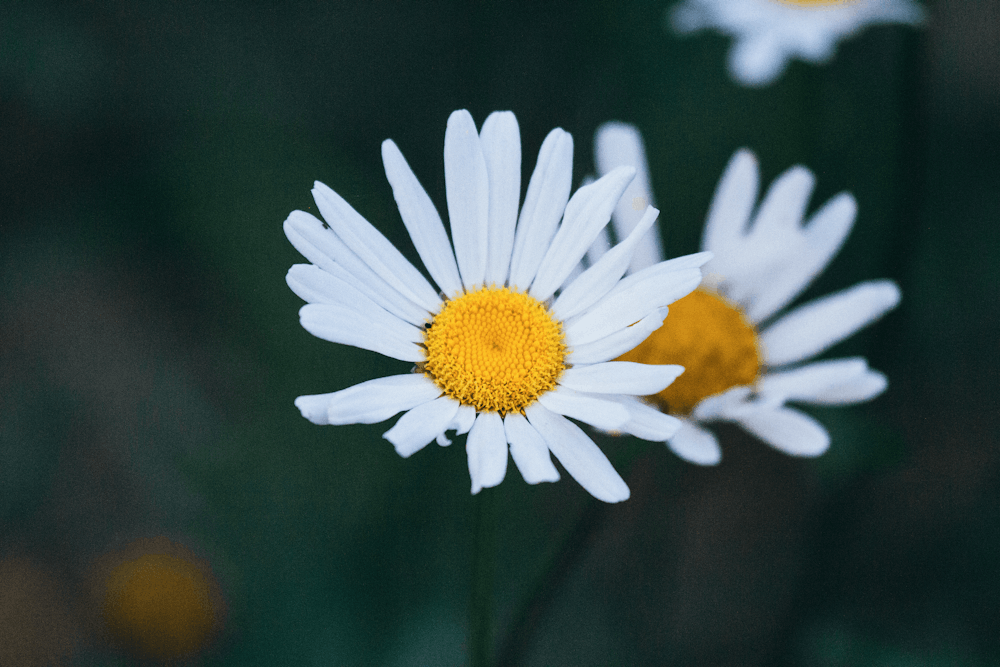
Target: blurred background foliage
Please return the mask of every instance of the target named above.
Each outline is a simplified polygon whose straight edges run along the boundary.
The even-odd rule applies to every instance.
[[[497,651],[523,665],[1000,665],[1000,491],[997,402],[1000,297],[1000,1],[938,0],[923,30],[879,26],[841,44],[830,66],[793,65],[775,86],[758,90],[738,88],[724,74],[728,40],[712,33],[679,39],[664,31],[664,1],[494,2],[72,2],[6,0],[0,13],[0,542],[0,663],[20,636],[23,664],[126,665],[133,658],[110,649],[92,629],[93,603],[85,601],[94,559],[143,538],[165,537],[209,562],[229,609],[220,637],[194,660],[203,665],[458,665],[466,661],[472,508],[463,438],[450,448],[430,447],[404,462],[380,436],[387,426],[315,427],[291,403],[298,394],[332,391],[408,365],[313,338],[297,325],[298,302],[283,276],[300,259],[280,229],[291,209],[311,210],[311,181],[325,181],[415,260],[382,170],[378,144],[392,137],[443,212],[443,134],[449,112],[467,107],[479,124],[495,109],[513,109],[522,131],[524,185],[546,132],[559,125],[575,137],[575,181],[592,171],[592,133],[607,119],[634,122],[645,135],[668,256],[696,251],[709,198],[732,151],[746,145],[759,155],[764,183],[798,162],[818,174],[811,210],[842,189],[854,193],[861,208],[855,230],[830,268],[799,301],[869,279],[891,277],[904,289],[901,307],[826,356],[862,354],[890,377],[889,392],[866,406],[814,411],[834,435],[830,453],[814,461],[789,459],[733,428],[722,428],[724,462],[711,470],[684,464],[658,444],[600,439],[633,490],[630,502],[604,508],[570,480],[529,488],[512,468],[498,489],[497,589]]]

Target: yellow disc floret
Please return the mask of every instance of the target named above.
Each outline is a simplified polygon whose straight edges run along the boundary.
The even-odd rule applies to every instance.
[[[420,367],[447,395],[479,411],[507,413],[523,410],[542,394],[553,389],[565,366],[566,349],[560,323],[553,318],[543,304],[529,295],[504,288],[487,287],[447,301],[425,332],[426,361]]]
[[[665,411],[677,415],[686,415],[703,399],[736,386],[752,384],[757,378],[761,364],[757,332],[738,307],[715,293],[700,288],[670,306],[664,324],[637,347],[621,356],[620,360],[652,364],[679,364],[685,368],[685,372],[663,391],[650,397]]]

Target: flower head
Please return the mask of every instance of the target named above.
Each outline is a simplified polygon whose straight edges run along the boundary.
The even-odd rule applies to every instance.
[[[550,451],[590,494],[609,503],[626,499],[630,491],[599,448],[569,417],[606,430],[622,430],[656,441],[671,436],[681,422],[654,410],[634,410],[635,396],[653,394],[666,388],[683,369],[674,365],[647,365],[611,360],[637,345],[662,324],[667,305],[692,291],[702,279],[699,267],[712,257],[707,252],[649,266],[647,270],[622,279],[642,236],[652,227],[658,211],[645,209],[635,232],[586,272],[574,272],[587,249],[603,229],[636,170],[619,168],[570,195],[573,144],[570,135],[557,128],[546,137],[520,208],[521,153],[518,123],[510,111],[491,114],[479,132],[467,110],[453,112],[445,134],[445,183],[452,242],[433,204],[391,139],[381,145],[384,166],[402,218],[436,288],[340,196],[318,181],[312,194],[328,226],[306,212],[294,211],[285,222],[286,236],[312,264],[293,266],[286,279],[293,291],[309,303],[299,311],[303,327],[320,338],[373,351],[415,364],[413,372],[376,379],[334,393],[300,396],[295,403],[305,417],[316,424],[376,423],[405,412],[383,436],[406,458],[433,441],[448,446],[447,430],[468,435],[466,446],[473,493],[500,483],[505,476],[508,450],[527,483],[558,480]]]
[[[923,18],[923,9],[912,0],[682,0],[670,11],[670,22],[675,31],[684,34],[710,27],[736,40],[729,54],[729,71],[739,83],[749,86],[763,86],[774,82],[782,73],[792,57],[818,64],[826,62],[832,57],[837,41],[856,33],[866,26],[881,23],[896,23],[919,24]]]
[[[817,456],[830,446],[827,431],[813,418],[784,404],[788,401],[811,404],[841,405],[870,400],[886,389],[886,376],[869,368],[864,358],[807,361],[895,308],[901,296],[897,285],[887,280],[866,282],[801,306],[781,315],[781,311],[813,281],[838,251],[852,227],[858,207],[848,192],[835,196],[802,224],[815,177],[804,167],[792,167],[771,185],[761,204],[757,205],[759,175],[755,156],[743,149],[732,157],[713,198],[701,246],[715,255],[704,267],[705,279],[698,289],[674,304],[667,322],[640,345],[620,358],[637,362],[684,365],[685,374],[649,400],[662,411],[681,419],[684,425],[666,441],[680,457],[699,464],[716,464],[722,455],[716,439],[700,422],[734,421],[774,447],[791,455]],[[646,160],[640,136],[633,127],[611,122],[598,130],[595,147],[599,173],[625,164],[638,166],[638,182],[645,182]],[[626,208],[615,211],[614,226],[619,234],[629,233],[636,220]],[[590,261],[600,261],[606,242],[599,239],[587,254]]]

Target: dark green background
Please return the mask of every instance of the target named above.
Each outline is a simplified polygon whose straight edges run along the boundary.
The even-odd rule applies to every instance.
[[[710,196],[732,151],[746,145],[758,154],[765,184],[796,162],[811,167],[819,178],[811,210],[842,189],[853,192],[861,206],[856,228],[836,260],[800,301],[868,279],[892,277],[904,290],[900,308],[826,356],[863,354],[890,378],[889,391],[869,405],[813,411],[834,435],[830,453],[814,461],[786,458],[733,428],[722,428],[724,463],[706,470],[679,461],[662,444],[600,440],[633,489],[629,502],[603,508],[570,479],[530,488],[513,468],[494,494],[497,507],[497,645],[568,534],[578,535],[536,623],[516,639],[525,665],[988,665],[1000,651],[1000,461],[996,413],[1000,298],[1000,4],[995,0],[934,2],[925,28],[880,27],[845,42],[825,68],[794,63],[776,85],[758,90],[739,88],[724,73],[728,40],[712,33],[680,39],[664,30],[664,3],[644,2],[180,2],[2,2],[0,22],[0,556],[24,555],[53,572],[67,603],[76,605],[92,558],[141,537],[165,535],[209,559],[230,604],[227,629],[202,659],[204,665],[458,665],[466,661],[472,502],[462,438],[448,450],[433,446],[403,461],[381,437],[387,426],[316,427],[300,417],[292,399],[407,369],[409,365],[316,339],[301,329],[283,274],[301,258],[284,238],[280,224],[293,208],[310,209],[312,180],[324,180],[415,260],[381,168],[379,142],[393,138],[443,212],[443,135],[449,112],[466,107],[480,124],[493,109],[513,109],[521,126],[525,185],[544,135],[558,125],[574,135],[576,182],[592,169],[592,133],[607,119],[634,122],[644,133],[669,256],[695,251]],[[131,664],[87,638],[76,653],[75,665]]]

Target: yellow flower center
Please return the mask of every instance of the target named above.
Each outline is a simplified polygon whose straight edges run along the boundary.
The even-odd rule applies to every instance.
[[[650,397],[666,412],[677,415],[687,415],[701,400],[736,386],[752,384],[758,376],[761,364],[757,333],[740,308],[715,293],[700,288],[671,305],[663,325],[637,347],[621,356],[619,360],[653,364],[679,364],[685,368],[685,372],[663,391]]]
[[[773,0],[782,4],[791,5],[809,8],[817,8],[827,6],[843,5],[856,3],[859,0]]]
[[[202,647],[212,632],[215,623],[208,581],[196,566],[180,558],[163,554],[147,554],[119,565],[108,578],[104,617],[111,634],[146,657],[161,660],[172,659],[190,654]]]
[[[420,367],[445,393],[465,405],[471,405],[478,411],[508,413],[522,410],[536,400],[539,395],[553,389],[565,366],[566,349],[560,323],[553,318],[542,303],[526,294],[503,288],[488,287],[447,301],[424,333],[427,359]]]

